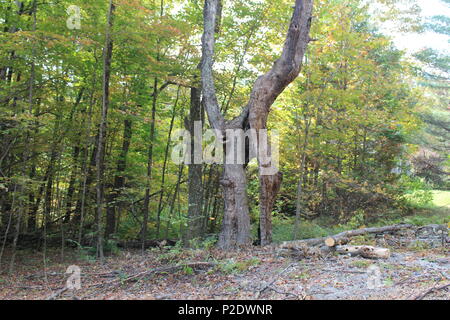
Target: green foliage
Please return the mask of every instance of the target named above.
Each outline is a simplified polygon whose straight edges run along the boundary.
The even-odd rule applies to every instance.
[[[183,273],[187,275],[192,275],[194,274],[194,270],[192,269],[193,268],[186,265],[184,265],[183,268]]]
[[[367,269],[371,264],[372,266],[373,262],[368,260],[355,260],[350,263],[351,266],[358,268]]]
[[[350,230],[357,229],[365,225],[365,221],[366,219],[364,210],[360,209],[359,209],[355,212],[353,213],[350,219],[345,225],[341,225],[342,228]]]
[[[450,220],[449,216],[442,215],[436,214],[435,215],[431,214],[426,214],[422,215],[416,214],[416,215],[404,218],[403,221],[405,223],[421,226],[432,224],[440,224],[444,225],[449,224]]]
[[[182,241],[178,241],[175,246],[171,247],[167,247],[165,252],[159,254],[158,258],[161,262],[166,263],[176,263],[180,261],[181,260],[185,259],[185,256],[190,254],[191,251],[185,250],[183,249],[183,245]],[[155,248],[152,249],[157,252],[161,249]]]
[[[67,242],[76,245],[78,249],[79,257],[82,260],[88,262],[96,262],[96,249],[95,247],[87,246],[82,246],[81,244],[74,240],[68,239],[66,239]]]
[[[262,262],[257,258],[252,258],[242,261],[234,261],[233,259],[227,260],[223,262],[218,265],[218,269],[222,272],[226,274],[229,274],[242,273],[246,271],[251,267],[259,265]]]
[[[216,235],[211,235],[207,237],[203,240],[201,247],[205,249],[206,250],[212,249],[216,244],[218,240],[218,236]]]
[[[278,242],[293,240],[293,231],[295,222],[293,218],[280,215],[273,218],[273,241]],[[313,238],[318,237],[322,237],[330,234],[330,229],[321,226],[314,222],[315,221],[302,220],[299,225],[299,238],[302,239]]]
[[[420,179],[418,170],[405,164],[418,149],[414,144],[439,146],[439,177],[445,177],[449,164],[445,116],[448,112],[448,56],[428,49],[417,53],[411,62],[373,24],[373,19],[384,18],[409,30],[417,28],[417,7],[410,4],[401,11],[394,0],[378,1],[383,16],[371,17],[369,6],[359,0],[317,0],[315,4],[311,36],[301,74],[275,102],[269,120],[269,127],[281,133],[280,160],[284,181],[273,211],[274,241],[292,240],[299,180],[301,189],[299,237],[306,238],[325,236],[343,228],[357,228],[381,218],[401,220],[408,210],[430,206],[431,188]],[[24,1],[25,11],[19,11],[11,1],[0,1],[0,71],[0,210],[0,228],[4,229],[10,213],[27,207],[25,226],[32,233],[46,222],[63,220],[69,234],[77,234],[81,225],[83,237],[93,240],[98,234],[94,232],[97,219],[96,160],[98,127],[103,113],[103,68],[102,57],[106,35],[107,1],[62,0],[37,6],[35,25],[30,1]],[[115,0],[116,8],[112,30],[113,52],[104,161],[104,217],[115,216],[114,239],[105,243],[105,249],[111,254],[118,254],[117,239],[140,240],[144,213],[149,210],[148,237],[154,239],[181,239],[186,230],[188,205],[187,169],[170,161],[173,130],[184,128],[191,102],[190,87],[198,85],[201,54],[199,47],[202,30],[202,1],[183,1]],[[247,103],[253,85],[258,76],[269,69],[278,57],[292,12],[292,1],[278,0],[225,1],[220,31],[217,36],[215,79],[219,103],[228,120],[236,116]],[[191,248],[210,249],[215,245],[223,213],[220,183],[221,167],[205,165],[203,169],[205,188],[203,232],[211,236],[191,242]],[[250,211],[255,236],[257,231],[259,186],[257,166],[253,163],[247,168]],[[67,7],[71,5],[79,6],[82,18],[80,30],[67,28]],[[184,258],[180,244],[162,254],[160,259],[173,261]],[[446,34],[447,17],[435,17],[427,27]],[[77,245],[87,260],[95,255],[96,248]],[[48,234],[59,235],[58,224],[50,224]],[[144,207],[147,188],[150,194],[148,209]],[[156,126],[153,140],[149,140],[152,123]],[[417,86],[418,81],[428,84],[426,88]],[[450,183],[444,178],[440,187]]]
[[[426,242],[417,240],[415,241],[413,241],[408,244],[408,248],[412,250],[419,251],[427,250],[430,249],[430,245]]]
[[[108,253],[114,255],[118,255],[120,252],[120,250],[118,246],[117,245],[117,241],[112,239],[107,239],[109,240],[105,241],[104,248],[105,253]]]
[[[433,195],[431,187],[422,179],[420,178],[403,175],[399,182],[399,188],[404,192],[399,196],[398,200],[408,206],[416,208],[423,207],[431,203],[433,199]]]

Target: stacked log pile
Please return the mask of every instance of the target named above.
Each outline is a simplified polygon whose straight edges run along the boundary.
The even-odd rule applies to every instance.
[[[371,235],[375,237],[377,245],[385,245],[391,247],[407,247],[414,243],[420,242],[431,248],[440,247],[447,247],[450,242],[448,227],[444,225],[431,225],[420,227],[407,224],[399,224],[390,226],[370,228],[364,228],[342,232],[333,236],[285,242],[277,246],[278,253],[281,254],[294,256],[298,258],[302,258],[314,256],[323,256],[334,253],[354,256],[358,255],[365,258],[374,259],[388,259],[391,255],[391,249],[384,247],[377,247],[365,245],[348,245],[355,236]]]

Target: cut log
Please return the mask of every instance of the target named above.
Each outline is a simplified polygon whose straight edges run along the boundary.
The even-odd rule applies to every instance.
[[[347,231],[331,236],[338,245],[339,240],[344,244],[343,242],[352,237],[367,234],[377,234],[389,232],[393,232],[398,231],[404,229],[414,228],[414,226],[409,224],[401,224],[397,225],[394,225],[382,227],[365,228]],[[331,237],[319,237],[321,238],[316,238],[301,240],[283,242],[279,247],[282,248],[290,248],[302,246],[312,246],[323,245],[325,241]]]
[[[334,247],[336,244],[336,240],[334,238],[330,237],[325,240],[325,244],[329,247]]]
[[[334,247],[340,245],[344,245],[350,242],[351,239],[346,237],[337,238],[331,237],[329,237],[325,239],[325,245],[329,247]]]
[[[337,246],[336,248],[336,252],[342,254],[349,254],[353,256],[359,255],[365,258],[376,259],[386,259],[390,257],[390,250],[386,248],[381,248],[369,246],[356,246],[344,245],[342,246]]]

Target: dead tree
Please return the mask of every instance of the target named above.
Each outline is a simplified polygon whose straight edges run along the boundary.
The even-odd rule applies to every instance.
[[[212,67],[214,54],[216,21],[220,11],[219,0],[205,0],[204,13],[204,31],[202,39],[202,60],[201,67],[203,98],[206,110],[211,126],[220,132],[225,138],[227,130],[245,129],[248,125],[258,133],[267,128],[267,120],[270,108],[277,98],[284,90],[298,75],[301,69],[302,61],[308,44],[311,40],[309,36],[312,16],[313,0],[296,0],[283,50],[281,56],[274,64],[270,71],[258,78],[255,83],[248,103],[239,116],[228,122],[221,113],[216,96]],[[245,245],[251,243],[250,232],[250,222],[246,188],[247,184],[244,165],[225,163],[221,184],[223,188],[224,202],[224,217],[218,245],[222,248],[231,248],[241,245]],[[260,173],[260,216],[261,244],[265,245],[271,242],[272,227],[271,222],[271,211],[281,184],[281,172],[270,175],[263,174],[265,167],[273,164],[262,163],[258,158]],[[271,156],[269,147],[267,157]]]

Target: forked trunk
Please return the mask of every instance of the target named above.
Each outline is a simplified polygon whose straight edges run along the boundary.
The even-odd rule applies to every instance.
[[[276,99],[293,80],[298,76],[307,45],[311,40],[309,36],[312,18],[313,0],[295,0],[294,10],[281,56],[267,73],[258,78],[253,88],[248,105],[239,116],[230,121],[226,121],[219,108],[214,81],[213,70],[215,42],[215,32],[217,24],[217,18],[221,12],[219,0],[205,0],[204,13],[204,30],[202,40],[202,56],[201,71],[203,99],[211,126],[223,134],[226,129],[243,129],[246,121],[258,136],[258,147],[265,144],[259,140],[260,136],[267,128],[267,120],[270,108]],[[219,240],[219,246],[223,248],[232,248],[238,245],[250,243],[250,222],[246,191],[246,182],[244,166],[236,164],[225,164],[222,182],[224,193],[225,208],[222,229]],[[270,243],[272,230],[271,221],[271,213],[281,182],[281,174],[275,170],[268,173],[265,167],[267,163],[258,157],[260,172],[260,221],[261,241],[262,245]],[[266,150],[268,154],[263,156],[271,158],[270,144]],[[273,168],[274,163],[268,163]]]

